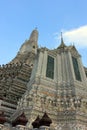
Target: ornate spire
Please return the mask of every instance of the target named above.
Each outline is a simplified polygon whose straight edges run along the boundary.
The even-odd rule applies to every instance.
[[[24,111],[22,114],[15,119],[12,123],[13,126],[20,125],[24,125],[25,126],[26,125],[28,121],[24,113]]]
[[[61,44],[64,44],[63,40],[62,31],[61,34]]]
[[[57,48],[62,48],[66,47],[66,46],[63,40],[62,31],[61,34],[61,43],[59,47]]]
[[[39,128],[40,125],[39,120],[40,122],[39,114],[33,123],[32,121],[32,124],[33,128]]]
[[[38,38],[38,32],[36,27],[32,32],[29,39],[30,42],[36,42],[37,44]]]
[[[32,51],[32,49],[38,48],[38,32],[36,28],[31,32],[30,37],[30,38],[23,43],[19,51],[20,55],[21,54],[27,53]]]
[[[48,116],[46,112],[45,112],[41,120],[40,121],[40,126],[50,126],[50,125],[52,122],[51,118]]]

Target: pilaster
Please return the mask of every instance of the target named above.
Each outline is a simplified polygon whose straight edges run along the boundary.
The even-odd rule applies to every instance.
[[[42,76],[45,77],[46,77],[46,73],[47,61],[47,51],[44,51],[43,63],[41,64],[43,64],[42,69]]]
[[[69,60],[70,68],[71,72],[70,76],[71,80],[75,80],[75,75],[73,66],[72,59],[70,52],[68,52]]]
[[[57,80],[58,78],[58,83],[60,86],[61,81],[62,83],[62,79],[61,66],[61,55],[59,54],[57,54],[57,71],[58,75],[57,73],[58,77]]]
[[[66,73],[66,65],[65,61],[66,63],[65,59],[66,61],[65,56],[65,52],[62,52],[61,55],[61,63],[62,69],[61,67],[62,79],[62,83],[64,87],[66,83],[67,82]]]

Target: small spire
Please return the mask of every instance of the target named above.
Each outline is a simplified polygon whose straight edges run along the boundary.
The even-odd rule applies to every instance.
[[[61,43],[59,47],[57,48],[62,48],[66,47],[66,46],[63,40],[62,31],[61,34]]]
[[[22,114],[18,116],[15,120],[13,120],[12,124],[13,126],[20,125],[26,126],[26,125],[28,121],[24,113],[24,111]]]
[[[42,126],[50,126],[50,125],[52,122],[51,118],[48,116],[46,112],[45,112],[41,120],[39,122],[41,127]]]
[[[61,45],[64,46],[65,46],[63,39],[62,32],[61,33]]]
[[[75,46],[74,43],[73,41],[73,46]]]
[[[62,31],[61,34],[61,41],[63,41]]]
[[[36,120],[32,122],[33,129],[34,128],[39,128],[40,125],[39,120],[40,122],[39,114],[36,119],[34,119]]]

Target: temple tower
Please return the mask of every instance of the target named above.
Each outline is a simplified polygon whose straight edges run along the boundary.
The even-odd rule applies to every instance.
[[[61,130],[65,129],[70,130],[70,128],[73,130],[80,127],[82,128],[86,128],[86,121],[87,123],[86,114],[84,118],[84,112],[85,114],[87,113],[85,104],[86,104],[87,97],[86,99],[87,91],[87,79],[84,67],[82,64],[80,55],[76,49],[75,46],[66,46],[63,40],[63,38],[61,35],[61,42],[58,48],[53,50],[50,50],[46,48],[38,48],[37,55],[35,61],[35,65],[33,69],[30,81],[27,85],[28,90],[26,92],[23,96],[22,99],[22,104],[25,103],[25,107],[24,107],[26,115],[29,121],[28,123],[29,127],[31,127],[31,123],[40,112],[40,116],[42,116],[45,111],[46,111],[51,118],[52,119],[52,123],[51,127],[57,129],[61,129]],[[19,107],[18,105],[18,110],[20,110],[21,104]],[[83,119],[83,124],[82,122]]]
[[[32,124],[32,122],[37,123],[38,120],[35,118],[39,115],[40,120],[42,118],[45,112],[47,113],[48,117],[52,120],[52,124],[50,125],[50,129],[55,130],[86,130],[87,128],[87,68],[83,66],[81,58],[81,56],[77,50],[75,46],[67,46],[64,42],[62,35],[61,36],[61,42],[59,46],[55,49],[54,50],[50,50],[45,47],[46,48],[38,48],[38,31],[35,29],[31,34],[29,40],[24,43],[21,47],[17,55],[12,61],[11,63],[15,63],[17,61],[22,63],[25,67],[19,69],[23,72],[20,77],[21,78],[17,78],[24,82],[25,80],[26,86],[25,84],[26,88],[25,91],[18,100],[16,109],[12,116],[10,117],[10,121],[13,122],[19,117],[20,117],[21,113],[24,113],[28,121],[27,126],[29,129],[33,129]],[[46,129],[46,127],[40,127],[37,129]],[[16,76],[14,83],[17,81]],[[26,81],[26,76],[25,78],[26,74],[28,76]],[[28,70],[29,69],[27,67],[33,68]],[[23,74],[24,73],[25,73],[25,77]],[[15,87],[18,88],[18,86]],[[20,87],[21,89],[21,84]]]
[[[37,44],[38,40],[38,32],[35,28],[35,30],[33,30],[28,41],[27,39],[21,47],[19,53],[22,54],[29,52],[33,52],[31,51],[35,52],[35,50],[38,46],[38,42]]]

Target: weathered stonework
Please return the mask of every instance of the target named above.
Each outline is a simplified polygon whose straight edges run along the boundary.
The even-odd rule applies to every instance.
[[[63,38],[61,38],[61,42],[60,46],[56,49],[52,50],[50,50],[46,48],[38,48],[38,43],[37,45],[38,38],[38,34],[37,30],[34,30],[31,35],[29,40],[24,43],[21,47],[16,57],[8,64],[0,67],[0,81],[1,79],[0,86],[0,111],[4,111],[5,116],[9,120],[10,124],[15,120],[24,112],[26,117],[28,120],[27,126],[23,126],[19,125],[13,128],[8,128],[14,130],[16,129],[21,130],[28,130],[33,129],[32,127],[32,123],[36,118],[39,114],[40,118],[41,118],[45,111],[46,112],[52,120],[52,123],[50,127],[51,130],[87,130],[87,68],[84,67],[81,61],[81,57],[75,47],[76,46],[66,46],[63,41]],[[54,78],[51,78],[46,76],[47,66],[48,60],[47,62],[48,55],[53,58],[54,58]],[[81,77],[81,80],[77,80],[73,64],[72,57],[75,57],[77,61],[78,65],[78,69]],[[40,127],[39,130],[49,130],[49,128],[47,127]],[[5,129],[5,125],[0,125],[0,127]]]

